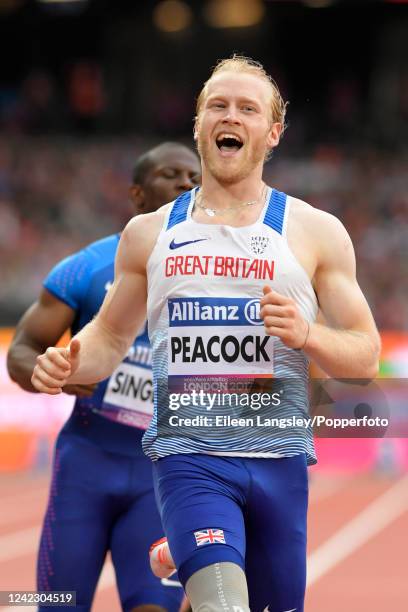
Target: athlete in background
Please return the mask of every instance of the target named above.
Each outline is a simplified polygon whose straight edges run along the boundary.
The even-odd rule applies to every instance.
[[[154,498],[150,460],[142,454],[141,438],[150,421],[153,407],[151,372],[151,350],[145,328],[130,348],[126,357],[109,379],[97,385],[66,385],[63,391],[77,396],[73,411],[57,440],[49,501],[42,532],[37,569],[37,590],[72,590],[77,592],[76,609],[85,611],[90,609],[97,583],[108,549],[111,553],[123,610],[154,611],[179,609],[183,589],[164,585],[152,575],[148,561],[148,550],[152,540],[161,536],[163,532]],[[44,287],[37,302],[30,307],[19,322],[8,355],[8,367],[11,378],[27,391],[36,391],[30,380],[37,356],[51,344],[55,344],[67,329],[76,333],[96,315],[114,278],[114,260],[120,236],[115,234],[93,243],[55,266],[44,281]],[[198,156],[185,146],[175,143],[164,143],[139,158],[135,164],[130,195],[136,213],[148,213],[193,187],[201,177]]]
[[[144,319],[147,299],[149,334],[152,343],[155,392],[155,414],[142,442],[146,453],[154,460],[155,487],[165,533],[181,580],[194,611],[257,612],[303,612],[306,574],[307,465],[316,462],[311,430],[300,425],[287,430],[249,426],[217,429],[212,423],[193,426],[182,415],[202,419],[211,412],[223,418],[227,411],[218,399],[210,405],[210,396],[194,404],[192,394],[202,379],[204,388],[217,389],[216,383],[240,385],[245,379],[286,380],[284,403],[277,408],[278,416],[308,416],[308,362],[311,358],[330,376],[372,378],[377,374],[380,343],[373,317],[356,279],[354,251],[346,230],[336,218],[262,183],[263,162],[278,143],[284,127],[285,105],[276,85],[260,64],[237,55],[217,65],[198,97],[195,136],[202,162],[202,188],[180,196],[176,201],[151,214],[132,220],[123,232],[117,254],[114,283],[97,317],[72,340],[67,348],[50,348],[38,358],[31,380],[38,390],[56,395],[67,382],[91,382],[107,376],[121,360],[135,331]],[[191,392],[186,404],[171,405],[186,390]],[[315,322],[319,307],[328,322],[328,326]]]

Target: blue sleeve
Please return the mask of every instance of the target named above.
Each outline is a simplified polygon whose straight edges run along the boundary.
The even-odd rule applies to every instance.
[[[75,310],[79,309],[82,301],[88,289],[92,268],[92,262],[85,250],[77,253],[68,257],[57,264],[50,272],[43,282],[43,286],[55,297]]]

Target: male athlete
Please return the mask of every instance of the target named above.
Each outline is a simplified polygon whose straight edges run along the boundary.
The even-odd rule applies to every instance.
[[[38,590],[76,590],[77,610],[90,610],[95,589],[108,549],[111,553],[123,610],[153,611],[178,610],[183,593],[181,587],[165,586],[151,574],[146,554],[153,537],[160,537],[163,533],[154,498],[151,463],[142,453],[141,438],[150,421],[153,408],[153,394],[151,376],[151,350],[145,329],[130,347],[126,357],[109,380],[96,386],[86,385],[64,386],[63,391],[77,396],[73,412],[60,434],[57,441],[49,502],[43,528],[38,560]],[[19,324],[8,355],[9,374],[20,386],[29,391],[33,390],[30,380],[36,357],[50,344],[55,344],[66,330],[79,331],[97,312],[114,278],[114,260],[120,236],[116,234],[98,241],[59,263],[46,278],[39,300],[26,312]],[[149,151],[136,161],[130,194],[136,213],[152,211],[197,184],[201,174],[199,160],[191,150],[177,143],[165,143]]]
[[[115,281],[97,317],[72,340],[68,348],[49,348],[38,360],[31,379],[38,390],[56,395],[67,382],[89,382],[107,376],[121,359],[144,317],[146,300],[155,389],[155,414],[143,441],[145,452],[154,462],[155,487],[165,532],[178,572],[194,611],[202,611],[303,612],[306,570],[307,465],[316,462],[311,432],[301,428],[228,427],[228,419],[238,406],[223,407],[223,392],[251,388],[250,380],[268,389],[275,379],[293,380],[281,406],[272,406],[281,389],[273,389],[266,410],[287,416],[307,413],[307,364],[310,357],[331,377],[374,377],[378,369],[379,337],[369,308],[356,280],[353,248],[347,232],[336,218],[267,186],[261,181],[264,160],[277,145],[284,127],[285,105],[275,84],[259,63],[237,55],[218,64],[198,97],[195,136],[202,163],[202,188],[191,191],[158,211],[132,220],[123,232],[116,260]],[[314,322],[319,306],[331,327]],[[220,418],[221,426],[215,425],[214,413]]]

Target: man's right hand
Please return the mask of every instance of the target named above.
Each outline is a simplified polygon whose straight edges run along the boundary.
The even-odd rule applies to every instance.
[[[37,363],[34,368],[31,380],[32,385],[40,392],[55,395],[61,393],[69,378],[78,369],[80,356],[80,342],[76,339],[72,339],[68,347],[64,348],[49,347],[44,354],[40,355],[36,358]]]

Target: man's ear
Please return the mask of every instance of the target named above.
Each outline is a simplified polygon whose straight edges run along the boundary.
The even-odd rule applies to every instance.
[[[199,123],[198,116],[196,116],[194,121],[194,125],[193,134],[194,141],[196,141],[198,140],[199,128]]]
[[[276,122],[271,125],[268,135],[267,140],[267,146],[269,150],[271,150],[276,147],[279,143],[280,138],[282,131],[282,124],[278,122]]]
[[[133,205],[137,212],[142,213],[144,212],[145,202],[145,196],[143,188],[140,184],[132,184],[129,189],[129,197]]]

